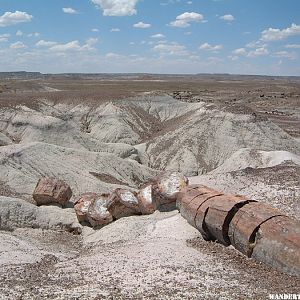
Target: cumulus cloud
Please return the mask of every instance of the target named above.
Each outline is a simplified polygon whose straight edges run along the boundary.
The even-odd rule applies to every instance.
[[[169,44],[165,43],[159,43],[153,47],[153,49],[155,52],[159,52],[160,54],[175,55],[179,56],[188,55],[188,52],[185,46],[177,43],[171,43]]]
[[[62,8],[62,11],[67,14],[77,14],[78,12],[78,11],[70,7],[66,7],[68,8]]]
[[[32,33],[27,34],[27,37],[39,37],[40,35],[40,33],[36,32]]]
[[[151,35],[151,38],[159,38],[157,39],[163,38],[166,36],[160,33],[157,34]]]
[[[223,49],[223,45],[210,45],[209,43],[205,43],[201,45],[200,45],[199,49],[201,50],[212,51],[218,51],[222,49]]]
[[[231,22],[235,20],[234,16],[230,14],[227,14],[222,16],[219,18],[225,21]]]
[[[29,13],[18,11],[14,11],[16,12],[6,12],[1,16],[0,17],[0,27],[5,27],[9,26],[14,25],[25,22],[29,22],[32,20],[33,16],[28,14]]]
[[[103,15],[106,16],[131,16],[136,14],[137,13],[136,6],[139,0],[91,0],[91,2],[95,4],[95,5],[103,10]]]
[[[182,14],[177,16],[175,21],[172,21],[169,25],[173,27],[177,27],[184,28],[188,27],[194,22],[203,22],[204,20],[204,19],[203,15],[195,12],[186,12]]]
[[[285,29],[279,30],[281,29],[277,29],[271,28],[267,29],[262,32],[261,40],[269,42],[282,40],[287,38],[291,36],[300,35],[300,25],[297,25],[293,23],[291,26]]]
[[[51,47],[50,48],[51,51],[60,52],[73,51],[80,50],[81,48],[80,44],[78,40],[76,40],[63,44],[57,44]]]
[[[151,24],[148,24],[143,22],[139,22],[135,24],[134,23],[133,27],[143,29],[150,28],[151,26]]]
[[[115,53],[109,52],[111,53],[107,53],[105,56],[106,58],[111,59],[118,59],[123,58],[123,56]]]
[[[16,36],[22,36],[23,34],[24,33],[20,30],[19,29],[16,33]]]
[[[297,58],[297,54],[293,52],[283,51],[278,51],[280,52],[276,52],[274,55],[274,56],[282,58],[286,58],[291,60],[295,60]]]
[[[90,38],[86,40],[86,45],[91,46],[92,46],[98,43],[98,38]]]
[[[43,41],[42,44],[44,46],[50,46],[49,50],[53,52],[61,52],[80,51],[85,51],[94,50],[93,46],[98,42],[98,39],[96,38],[91,38],[87,39],[85,44],[83,45],[82,46],[78,40],[75,40],[64,44],[60,44],[56,43],[51,45],[49,42],[47,42]],[[49,43],[48,44],[48,45],[45,44]]]
[[[165,6],[179,3],[181,0],[169,0],[165,2],[161,2],[160,4],[161,6]]]
[[[98,28],[94,28],[90,31],[95,32],[99,32],[99,29]]]
[[[122,31],[118,28],[113,28],[109,31],[114,32],[119,32]]]
[[[50,41],[41,40],[37,42],[36,45],[38,47],[49,47],[53,46],[57,44],[56,42]]]
[[[267,44],[266,44],[259,40],[260,41],[253,41],[247,44],[246,47],[251,48],[266,48]]]
[[[247,56],[249,57],[253,57],[264,56],[268,55],[269,53],[268,49],[264,47],[260,47],[262,48],[258,48],[254,50],[248,52]]]
[[[4,42],[8,41],[8,39],[10,36],[10,34],[0,34],[0,42]]]
[[[286,47],[284,48],[296,49],[300,49],[300,44],[289,44],[284,46]]]
[[[236,55],[247,55],[247,52],[245,48],[239,48],[232,51],[232,53]]]
[[[10,48],[13,49],[23,49],[28,47],[22,42],[18,41],[19,42],[16,42],[10,45]]]

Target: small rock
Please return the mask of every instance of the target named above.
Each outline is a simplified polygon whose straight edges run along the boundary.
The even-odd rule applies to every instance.
[[[128,217],[128,216],[140,214],[139,202],[137,197],[135,193],[125,189],[117,188],[112,195],[108,208],[110,212],[115,219],[118,219],[124,217]]]
[[[84,193],[75,200],[75,203],[74,208],[79,222],[81,222],[88,221],[87,217],[87,213],[90,205],[91,205],[92,201],[96,199],[99,195],[95,193]]]
[[[176,172],[165,172],[160,175],[156,180],[156,182],[153,186],[153,190],[154,196],[156,203],[157,208],[164,210],[167,209],[176,209],[176,199],[178,194],[182,189],[188,185],[188,179],[183,174]]]
[[[108,194],[102,194],[95,199],[94,198],[89,206],[87,214],[87,219],[91,226],[96,227],[97,227],[109,224],[113,221],[113,217],[111,213],[109,212],[108,208],[110,201],[110,195]]]
[[[56,178],[47,177],[39,180],[35,189],[33,193],[33,197],[37,204],[40,205],[44,205],[54,203],[58,203],[62,205],[66,204],[66,202],[68,202],[72,196],[72,192],[70,187],[63,181]]]
[[[145,186],[140,189],[137,195],[137,196],[139,203],[139,207],[142,214],[146,214],[145,215],[154,213],[156,209],[156,204],[153,197],[152,188],[152,184],[146,184]]]

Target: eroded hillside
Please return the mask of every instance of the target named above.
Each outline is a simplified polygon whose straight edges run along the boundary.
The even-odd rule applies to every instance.
[[[2,265],[0,291],[6,297],[45,297],[62,300],[64,295],[89,299],[126,299],[131,297],[137,299],[143,295],[157,300],[162,292],[167,298],[208,299],[220,294],[224,300],[233,295],[237,298],[254,296],[264,297],[270,290],[280,292],[289,285],[291,291],[297,284],[294,278],[272,271],[236,254],[235,250],[207,242],[175,212],[159,213],[149,216],[125,218],[96,231],[86,226],[81,236],[54,231],[55,215],[63,226],[69,226],[76,217],[72,208],[61,210],[57,208],[38,208],[25,202],[35,204],[32,194],[38,180],[46,176],[61,178],[71,186],[74,198],[85,192],[110,192],[119,186],[134,190],[162,170],[179,171],[190,177],[191,183],[202,183],[225,192],[241,194],[276,206],[292,217],[300,218],[299,168],[300,164],[299,123],[299,82],[284,79],[270,80],[190,78],[154,78],[139,81],[68,80],[56,79],[41,81],[37,80],[22,82],[9,80],[1,85],[5,88],[0,96],[0,208],[2,212],[9,207],[16,210],[21,207],[33,219],[13,217],[20,224],[29,227],[39,221],[41,229],[18,228],[11,232],[1,231],[0,261]],[[257,275],[261,279],[257,285]]]

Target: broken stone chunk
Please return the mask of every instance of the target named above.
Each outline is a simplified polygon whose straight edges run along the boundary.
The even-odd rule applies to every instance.
[[[178,194],[182,189],[188,185],[188,179],[183,174],[176,172],[166,172],[157,177],[156,181],[153,185],[153,191],[156,203],[157,208],[164,210],[165,209],[176,209],[176,201]]]
[[[113,221],[113,217],[111,213],[109,212],[108,207],[110,200],[110,195],[108,194],[103,194],[92,200],[89,206],[87,213],[87,219],[89,223],[90,223],[92,227],[97,227],[109,224]]]
[[[146,214],[145,215],[154,213],[156,209],[156,204],[153,197],[152,188],[152,184],[147,184],[139,190],[137,196],[139,203],[139,207],[142,214]]]
[[[36,187],[33,193],[33,197],[37,204],[38,205],[44,205],[53,203],[57,203],[63,205],[67,203],[65,202],[68,202],[72,196],[72,192],[70,187],[63,181],[56,178],[48,177],[44,178],[41,178],[38,182]]]
[[[118,219],[124,217],[128,217],[128,216],[140,214],[139,202],[137,197],[135,193],[125,189],[124,189],[119,188],[114,191],[110,200],[108,208],[110,212],[115,219]]]
[[[90,205],[91,205],[92,201],[96,199],[99,195],[95,193],[84,193],[76,199],[74,207],[79,223],[80,222],[88,221],[87,217],[87,213]]]

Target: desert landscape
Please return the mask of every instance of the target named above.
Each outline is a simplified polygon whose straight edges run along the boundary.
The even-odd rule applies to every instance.
[[[101,228],[96,228],[78,221],[73,204],[84,193],[109,194],[119,187],[134,192],[162,172],[178,172],[186,176],[191,184],[204,185],[223,193],[236,194],[273,206],[295,221],[300,218],[300,78],[219,74],[177,75],[132,74],[49,74],[19,72],[0,72],[0,299],[268,299],[269,294],[299,293],[299,277],[287,274],[242,254],[231,245],[227,247],[217,242],[204,240],[199,231],[192,227],[175,208],[156,211],[152,214],[123,217]],[[53,205],[39,206],[33,196],[38,181],[45,177],[59,178],[69,185],[73,194],[67,206]]]

